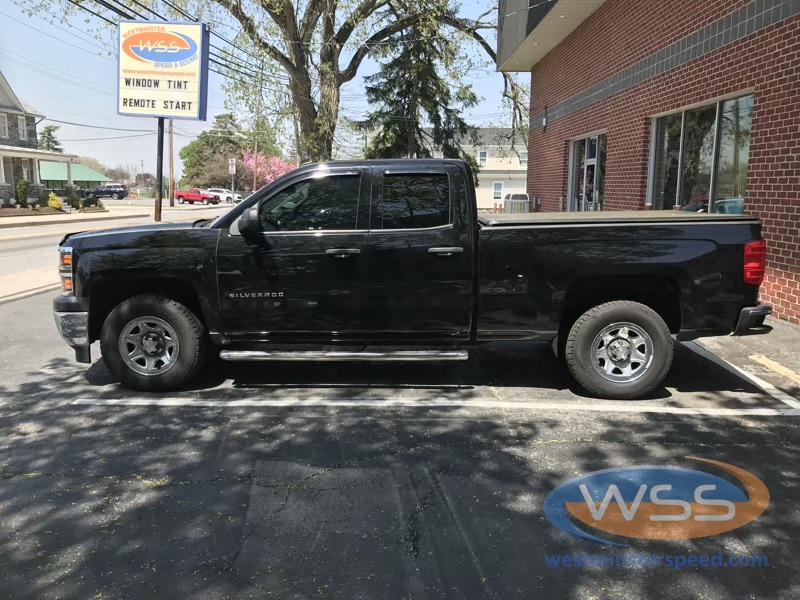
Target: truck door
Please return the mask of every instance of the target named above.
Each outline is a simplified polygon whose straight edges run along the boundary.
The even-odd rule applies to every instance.
[[[367,335],[369,326],[366,314],[366,258],[368,242],[370,168],[323,167],[314,171],[303,172],[256,202],[262,231],[254,235],[243,236],[233,227],[221,235],[218,250],[218,279],[223,329],[232,339],[278,341],[282,338],[317,340],[338,339],[351,335],[362,339]]]
[[[369,295],[372,338],[380,340],[449,340],[469,337],[472,313],[472,253],[470,224],[466,184],[462,171],[455,166],[374,168],[369,243]]]

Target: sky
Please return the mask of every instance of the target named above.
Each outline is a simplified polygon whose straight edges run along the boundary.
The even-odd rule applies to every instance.
[[[47,117],[38,127],[39,132],[47,124],[60,125],[57,135],[65,152],[94,158],[111,167],[144,163],[145,172],[154,172],[156,159],[156,119],[144,117],[124,117],[116,114],[116,33],[109,28],[106,40],[99,41],[87,33],[86,18],[96,21],[90,14],[73,15],[65,23],[47,14],[28,16],[14,0],[1,0],[0,5],[0,69],[19,98]],[[175,175],[180,176],[181,166],[178,151],[210,126],[215,115],[226,112],[222,75],[210,72],[207,121],[175,120]],[[472,73],[469,79],[483,101],[464,115],[467,121],[477,126],[497,122],[503,84],[501,75],[490,68]],[[363,77],[377,71],[377,64],[369,58],[362,63],[358,76],[343,88],[341,110],[348,115],[360,114],[369,108],[363,96]],[[481,0],[466,0],[463,16],[478,16],[489,4]],[[165,138],[165,153],[168,148]]]

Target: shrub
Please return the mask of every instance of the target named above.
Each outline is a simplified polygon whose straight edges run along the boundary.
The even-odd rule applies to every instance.
[[[84,204],[81,199],[73,192],[68,199],[68,204],[74,209],[79,209],[83,208]]]
[[[43,190],[40,195],[38,202],[39,206],[44,206],[47,204],[49,197],[49,192],[45,190]]]
[[[20,180],[16,186],[16,199],[20,207],[27,207],[27,185],[24,180]]]
[[[58,210],[62,210],[62,202],[55,194],[51,192],[48,196],[47,201],[47,206]]]

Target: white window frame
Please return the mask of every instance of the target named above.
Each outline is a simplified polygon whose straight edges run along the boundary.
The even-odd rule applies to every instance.
[[[28,141],[28,135],[27,120],[25,116],[18,116],[19,139],[23,141]]]
[[[526,151],[522,151],[518,153],[519,161],[519,166],[526,166],[527,168],[528,156],[528,152]],[[524,159],[523,157],[524,154]]]
[[[488,150],[481,150],[478,154],[478,160],[479,166],[486,166],[488,163],[489,154]]]
[[[6,140],[9,136],[8,123],[8,116],[4,113],[0,113],[0,138],[5,138]]]
[[[492,201],[502,201],[504,198],[504,181],[492,181]],[[496,195],[496,190],[495,186],[499,184],[500,190],[499,197],[495,197]]]

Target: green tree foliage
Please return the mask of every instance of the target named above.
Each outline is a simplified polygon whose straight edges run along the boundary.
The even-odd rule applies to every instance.
[[[259,153],[270,154],[278,153],[275,137],[265,120],[256,121],[252,130],[242,129],[233,114],[226,113],[216,116],[211,129],[203,132],[193,141],[180,150],[179,155],[183,163],[183,175],[181,181],[182,187],[230,187],[230,176],[228,172],[228,158],[240,159],[244,151],[258,143]]]
[[[458,56],[458,44],[449,38],[426,35],[427,31],[437,31],[435,20],[422,22],[390,39],[396,43],[388,53],[389,60],[383,63],[378,73],[366,78],[366,94],[368,101],[374,108],[359,128],[374,132],[366,153],[368,158],[431,157],[433,150],[441,151],[446,158],[464,158],[477,170],[478,164],[471,155],[462,148],[462,143],[477,144],[476,129],[461,119],[460,112],[477,104],[478,98],[469,85],[462,85],[448,74],[448,67],[454,65]]]
[[[43,127],[38,137],[38,149],[53,152],[62,153],[63,149],[56,137],[56,133],[60,127],[53,125],[48,125]]]

